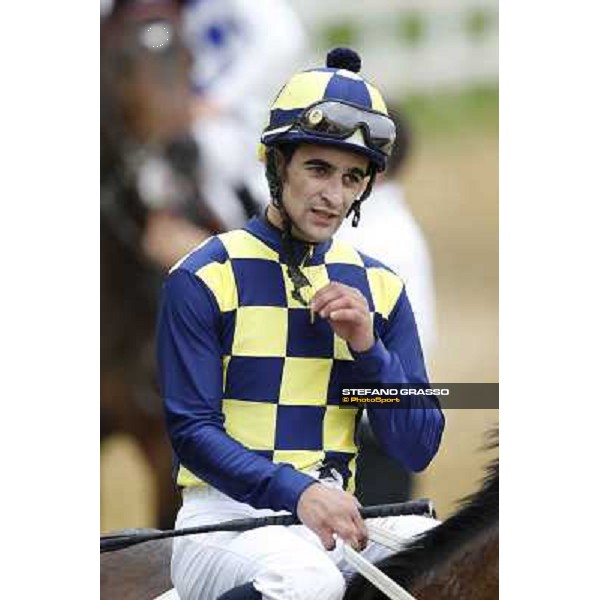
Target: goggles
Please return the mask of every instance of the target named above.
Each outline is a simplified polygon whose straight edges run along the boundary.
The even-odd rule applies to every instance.
[[[307,107],[294,122],[292,127],[297,127],[306,133],[313,134],[334,139],[347,139],[360,128],[363,132],[367,145],[372,149],[378,150],[389,156],[393,147],[396,135],[395,125],[387,115],[340,101],[332,100],[322,100]]]

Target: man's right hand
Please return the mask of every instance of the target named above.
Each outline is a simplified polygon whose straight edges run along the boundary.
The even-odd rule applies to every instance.
[[[365,549],[368,539],[368,532],[358,509],[360,505],[357,499],[345,491],[328,487],[320,483],[316,482],[308,487],[301,495],[297,507],[297,513],[302,523],[308,527],[318,535],[326,549],[331,550],[335,547],[334,533],[357,550]]]

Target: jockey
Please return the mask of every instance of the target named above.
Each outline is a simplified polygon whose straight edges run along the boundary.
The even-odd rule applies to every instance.
[[[158,328],[158,356],[167,427],[176,458],[177,482],[182,489],[183,503],[175,525],[180,528],[288,511],[297,514],[303,525],[175,538],[171,575],[181,599],[238,598],[233,588],[244,585],[251,598],[275,600],[342,599],[350,568],[345,564],[338,539],[361,551],[367,560],[380,560],[392,551],[370,542],[354,496],[356,454],[355,431],[363,408],[340,406],[340,385],[351,383],[429,383],[413,314],[402,280],[381,263],[332,238],[346,216],[352,215],[355,226],[378,172],[383,172],[396,135],[380,92],[359,75],[361,58],[349,48],[330,51],[326,67],[296,73],[277,95],[260,142],[271,199],[263,218],[254,218],[243,228],[211,238],[174,266],[165,282]],[[423,470],[437,453],[445,422],[435,396],[405,397],[403,409],[366,407],[375,434],[387,454],[413,472]],[[436,524],[423,516],[380,519],[382,527],[409,536]]]

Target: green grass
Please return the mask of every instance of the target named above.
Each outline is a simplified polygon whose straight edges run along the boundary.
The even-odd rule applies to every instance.
[[[319,37],[323,48],[328,49],[339,46],[352,47],[356,45],[359,37],[359,31],[357,25],[349,21],[345,21],[337,24],[328,26],[322,30]]]
[[[498,116],[499,106],[497,86],[472,88],[458,93],[442,93],[430,95],[416,95],[408,97],[396,105],[409,121],[414,132],[420,135],[439,137],[453,136],[478,131],[498,132]]]
[[[419,45],[422,41],[425,35],[425,22],[422,15],[415,11],[403,14],[398,20],[396,26],[396,33],[401,42],[408,46],[413,47]]]

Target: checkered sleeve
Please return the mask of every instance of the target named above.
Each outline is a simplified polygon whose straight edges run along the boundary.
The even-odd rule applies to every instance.
[[[369,419],[375,433],[386,453],[412,471],[421,471],[428,465],[437,452],[440,443],[445,421],[437,399],[431,396],[406,396],[402,401],[406,404],[400,408],[367,408]],[[405,383],[428,384],[428,379],[413,313],[405,289],[403,289],[391,313],[381,338],[377,340],[373,348],[363,354],[354,354],[357,368],[361,374],[359,379],[380,384],[390,383],[399,384]]]
[[[234,499],[247,503],[255,507],[294,512],[300,495],[315,480],[286,464],[277,464],[249,450],[226,433],[222,408],[223,375],[221,342],[219,335],[220,312],[216,300],[207,286],[192,273],[179,268],[171,273],[164,285],[157,331],[157,357],[168,433],[178,460],[195,475]]]

